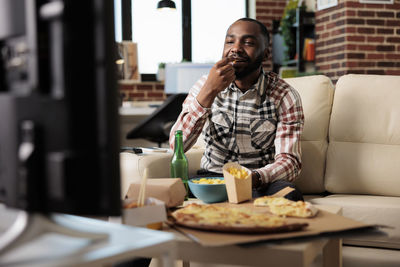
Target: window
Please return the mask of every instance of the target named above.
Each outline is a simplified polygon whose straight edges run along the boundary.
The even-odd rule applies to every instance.
[[[181,0],[175,0],[176,10],[171,10],[161,11],[156,9],[159,0],[132,0],[132,38],[134,42],[138,43],[138,51],[139,69],[140,73],[157,73],[158,63],[165,62],[180,62],[182,58],[182,29],[181,22],[182,13],[178,11],[181,10]]]
[[[117,42],[121,42],[122,40],[122,30],[121,11],[121,1],[118,0],[114,0],[114,4],[115,24],[115,41]]]
[[[198,63],[211,63],[215,62],[221,58],[225,34],[228,26],[237,19],[242,17],[246,17],[246,0],[174,0],[177,8],[175,11],[164,12],[156,9],[159,0],[131,0],[132,12],[132,40],[138,43],[138,51],[139,69],[140,73],[156,73],[158,68],[158,64],[162,62],[171,63],[182,62],[184,50],[189,46],[189,51],[192,61]],[[116,40],[121,42],[121,7],[120,3],[115,4],[116,20]],[[183,38],[182,20],[187,17],[191,18],[191,34],[189,38]],[[185,2],[186,6],[182,13],[182,1],[189,1],[189,5]],[[115,2],[120,2],[121,0],[115,0]]]
[[[191,8],[192,30],[192,61],[199,63],[209,63],[218,61],[222,55],[226,31],[229,26],[236,20],[243,17],[246,17],[246,1],[240,0],[192,0]]]

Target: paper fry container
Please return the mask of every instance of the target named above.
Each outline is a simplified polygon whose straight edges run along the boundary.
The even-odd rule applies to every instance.
[[[231,162],[227,163],[223,166],[223,173],[225,181],[228,198],[229,203],[238,203],[246,201],[252,199],[252,186],[251,171],[248,169],[238,164],[238,163]],[[228,169],[232,167],[239,169],[244,169],[247,171],[248,175],[246,178],[242,179],[237,178],[228,172]]]

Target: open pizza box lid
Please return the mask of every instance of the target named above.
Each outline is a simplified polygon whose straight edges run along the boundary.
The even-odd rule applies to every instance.
[[[229,203],[240,203],[252,199],[252,186],[251,171],[235,162],[228,162],[223,167],[223,173],[225,181],[228,198]],[[249,174],[246,178],[239,179],[234,176],[228,171],[230,168],[243,169]]]

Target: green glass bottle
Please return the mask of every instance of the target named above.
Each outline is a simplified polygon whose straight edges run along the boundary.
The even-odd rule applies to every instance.
[[[189,195],[188,180],[188,162],[187,158],[184,153],[183,142],[183,135],[181,130],[177,130],[175,133],[175,138],[174,153],[171,160],[170,167],[170,174],[172,178],[181,178],[183,182],[186,189],[186,195],[185,200],[187,200]]]

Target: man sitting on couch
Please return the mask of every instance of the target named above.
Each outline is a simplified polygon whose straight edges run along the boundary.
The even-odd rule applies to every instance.
[[[203,130],[206,145],[205,152],[201,160],[202,176],[221,176],[223,165],[228,162],[236,162],[252,170],[253,196],[271,195],[288,186],[295,188],[292,182],[298,177],[301,169],[301,157],[300,138],[304,123],[304,116],[300,97],[298,92],[272,72],[265,73],[262,68],[262,62],[269,56],[269,36],[267,28],[259,21],[247,18],[242,18],[233,23],[228,29],[223,50],[223,58],[214,65],[207,76],[202,77],[191,89],[183,105],[182,111],[170,133],[170,147],[174,147],[174,134],[176,130],[182,130],[185,151],[191,148]],[[290,193],[286,197],[293,200],[303,200],[301,192],[296,189]]]

